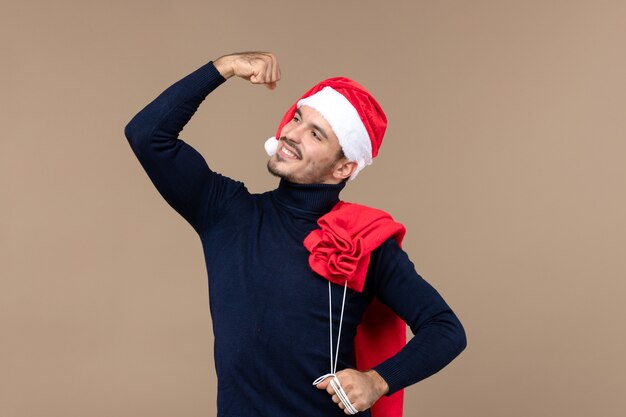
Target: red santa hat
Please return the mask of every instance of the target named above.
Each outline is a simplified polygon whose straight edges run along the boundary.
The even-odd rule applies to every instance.
[[[371,94],[361,85],[350,79],[343,77],[335,77],[320,82],[304,94],[286,113],[279,126],[275,137],[269,138],[265,144],[266,153],[271,156],[276,153],[278,145],[278,139],[284,126],[293,119],[296,109],[304,105],[311,107],[320,113],[330,125],[338,139],[346,158],[350,161],[355,161],[358,165],[350,179],[354,179],[365,166],[370,165],[378,153],[387,125],[387,119],[381,107]]]

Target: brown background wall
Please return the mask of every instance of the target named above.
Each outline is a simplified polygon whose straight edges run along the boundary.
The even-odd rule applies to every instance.
[[[267,49],[279,55],[284,78],[275,93],[235,79],[219,89],[202,107],[183,135],[219,171],[245,181],[253,192],[275,187],[276,180],[266,174],[262,141],[273,133],[286,107],[313,82],[334,75],[351,76],[370,88],[386,110],[391,123],[379,158],[347,190],[343,198],[386,209],[409,228],[405,245],[420,273],[446,297],[466,326],[470,346],[449,368],[407,390],[406,416],[624,416],[626,248],[626,82],[626,1],[313,1],[309,2],[111,1],[3,1],[0,22],[1,67],[0,238],[0,417],[67,417],[214,416],[215,386],[205,272],[199,241],[193,231],[158,195],[132,154],[122,133],[126,121],[166,86],[218,55],[236,50]]]

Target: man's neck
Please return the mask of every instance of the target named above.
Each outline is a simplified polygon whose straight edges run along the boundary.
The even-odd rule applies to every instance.
[[[324,214],[331,210],[340,200],[339,195],[345,186],[345,183],[333,184],[298,184],[290,182],[281,178],[278,188],[272,192],[276,199],[281,203],[293,209],[320,214]]]

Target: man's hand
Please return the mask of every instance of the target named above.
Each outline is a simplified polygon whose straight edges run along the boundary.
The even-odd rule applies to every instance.
[[[272,53],[264,52],[243,52],[241,53],[236,53],[223,56],[214,61],[213,64],[223,77],[227,79],[233,76],[236,76],[248,80],[254,84],[265,84],[268,88],[273,89],[276,87],[276,83],[280,80],[280,69],[276,58]]]
[[[364,411],[370,408],[380,397],[388,392],[389,388],[385,380],[374,370],[363,372],[352,369],[346,369],[336,373],[336,377],[338,378],[352,405],[359,411]],[[326,390],[332,397],[332,401],[339,405],[340,408],[346,411],[344,406],[330,384],[331,378],[329,377],[315,387]]]

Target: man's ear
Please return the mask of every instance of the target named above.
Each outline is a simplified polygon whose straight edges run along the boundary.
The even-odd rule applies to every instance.
[[[345,159],[340,159],[342,160],[338,161],[333,172],[333,177],[339,180],[344,180],[350,177],[356,169],[358,165],[358,163],[354,161],[349,161]]]

